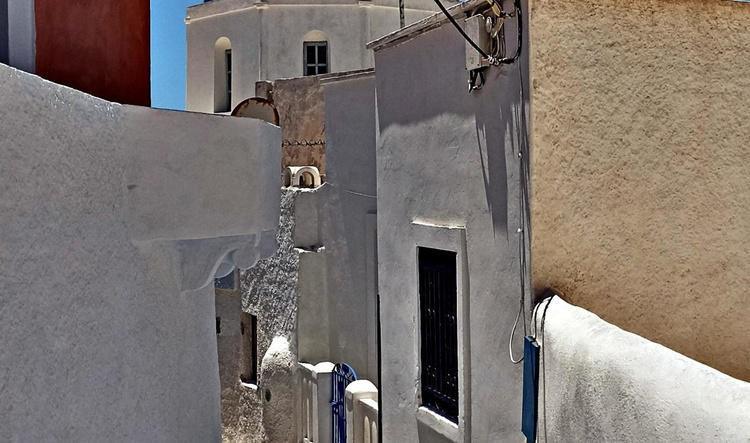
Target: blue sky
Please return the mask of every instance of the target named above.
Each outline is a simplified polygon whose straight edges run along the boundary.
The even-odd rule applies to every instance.
[[[151,94],[153,107],[181,110],[185,108],[186,56],[186,35],[184,19],[187,7],[194,4],[202,3],[202,0],[151,0]]]

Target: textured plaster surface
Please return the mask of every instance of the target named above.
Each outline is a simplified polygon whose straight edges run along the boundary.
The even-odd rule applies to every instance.
[[[238,424],[241,419],[240,415],[242,411],[240,400],[249,388],[241,385],[240,375],[242,354],[241,349],[242,340],[241,329],[241,296],[239,291],[222,289],[215,289],[216,299],[216,316],[221,318],[221,331],[217,336],[217,346],[219,361],[219,369],[221,392],[222,441],[237,442],[244,442],[261,441],[259,433],[254,441],[252,435],[244,435],[237,432]],[[252,420],[249,416],[246,420]]]
[[[325,104],[320,79],[316,76],[274,81],[273,86],[273,101],[279,114],[282,131],[282,170],[289,166],[315,166],[324,178],[326,174],[325,149]]]
[[[241,309],[257,316],[258,362],[259,369],[263,357],[266,353],[274,337],[285,337],[290,343],[291,351],[296,354],[295,330],[297,319],[297,285],[300,259],[293,242],[296,191],[284,189],[281,196],[277,235],[278,249],[269,257],[259,260],[255,266],[241,272]],[[224,438],[230,441],[245,442],[261,442],[265,437],[262,421],[262,392],[264,388],[275,389],[272,382],[265,380],[263,372],[259,372],[258,391],[239,384],[239,365],[237,371],[227,386],[228,390],[222,390],[222,398],[227,399],[227,405],[235,409],[226,412],[223,418]],[[219,360],[231,366],[233,357],[239,359],[239,355],[227,357],[220,355]]]
[[[484,88],[469,95],[465,67],[465,40],[448,24],[400,44],[375,52],[378,121],[377,180],[378,277],[380,298],[382,353],[382,435],[385,442],[449,441],[428,425],[418,424],[420,374],[417,272],[417,229],[414,222],[465,228],[465,310],[463,335],[466,388],[460,389],[459,398],[470,397],[468,418],[461,431],[465,442],[520,442],[521,372],[507,357],[508,338],[519,304],[520,290],[519,267],[518,150],[526,142],[520,76],[525,70],[517,65],[489,70]],[[509,27],[506,35],[513,36],[514,30]],[[462,246],[453,244],[454,251]]]
[[[283,337],[275,337],[264,356],[261,365],[261,373],[266,383],[262,386],[261,393],[263,405],[262,421],[265,434],[265,441],[272,443],[291,443],[295,441],[297,420],[294,413],[297,409],[298,371],[297,355],[290,350],[289,341]]]
[[[315,364],[322,361],[342,361],[351,364],[362,378],[377,379],[375,225],[369,222],[376,210],[374,83],[372,75],[326,84],[319,97],[326,100],[325,114],[316,117],[321,125],[324,117],[329,130],[331,145],[327,154],[331,165],[329,182],[316,189],[283,188],[276,252],[242,274],[242,309],[258,315],[259,356],[265,355],[273,337],[285,337],[290,343],[290,349],[297,359]],[[228,398],[239,396],[239,410],[225,415],[224,425],[225,435],[240,441],[262,433],[261,397],[247,393],[247,389],[235,383],[235,392],[225,392]],[[259,390],[277,388],[260,373]]]
[[[214,237],[243,236],[251,243],[264,231],[274,230],[278,222],[278,204],[254,206],[257,200],[242,198],[254,193],[278,199],[277,176],[264,174],[279,162],[279,128],[252,120],[162,111],[113,104],[0,65],[0,290],[0,441],[216,441],[220,436],[219,381],[215,329],[213,288],[206,285],[183,291],[185,267],[197,250],[218,258],[202,267],[189,266],[189,273],[200,273],[208,283],[222,258],[237,243],[213,243]],[[258,174],[234,173],[254,168],[260,169]],[[216,213],[228,214],[217,221]]]
[[[546,417],[546,428],[542,419],[539,424],[539,441],[564,442],[614,441],[621,442],[670,442],[674,441],[697,442],[747,442],[750,438],[750,384],[733,378],[660,345],[611,325],[590,312],[555,298],[547,311],[544,324],[542,364],[540,368],[540,379],[546,380],[546,389],[540,388],[540,399],[546,398],[546,407],[540,407],[540,418]],[[541,312],[539,310],[537,330],[541,331]]]
[[[750,97],[750,40],[750,4],[713,0],[580,1],[534,0],[532,13],[533,141],[532,189],[533,281],[537,289],[553,285],[570,301],[613,323],[741,379],[750,380],[750,306],[746,289],[750,283],[750,189],[749,120],[746,113]]]

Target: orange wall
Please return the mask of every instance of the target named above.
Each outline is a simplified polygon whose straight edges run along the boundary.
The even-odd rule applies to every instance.
[[[35,0],[36,20],[36,73],[45,78],[111,101],[146,106],[150,105],[150,0]]]

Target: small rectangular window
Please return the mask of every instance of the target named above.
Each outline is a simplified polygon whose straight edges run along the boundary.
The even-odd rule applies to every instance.
[[[327,42],[323,41],[316,42],[304,42],[303,52],[304,56],[304,75],[306,76],[324,74],[329,72],[328,59],[329,59]]]
[[[225,52],[226,79],[228,103],[231,111],[232,95],[232,49],[226,49]]]
[[[221,319],[220,317],[216,317],[216,333],[217,335],[221,334]]]
[[[421,342],[421,383],[422,405],[454,422],[457,422],[459,393],[458,386],[458,353],[456,265],[456,252],[419,247],[418,252],[418,272]]]
[[[241,322],[240,327],[242,347],[240,352],[241,366],[240,378],[243,383],[253,384],[257,384],[258,366],[257,355],[258,351],[257,328],[257,316],[244,312],[241,314]]]

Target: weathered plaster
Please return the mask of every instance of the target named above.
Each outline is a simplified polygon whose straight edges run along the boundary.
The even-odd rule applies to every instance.
[[[261,373],[264,379],[264,383],[260,390],[263,406],[262,420],[266,441],[272,443],[294,443],[296,435],[296,419],[294,412],[297,408],[298,377],[297,370],[298,365],[296,354],[291,351],[288,340],[283,337],[275,337],[264,356],[261,365]]]
[[[520,293],[518,150],[527,141],[524,114],[528,109],[520,90],[527,83],[525,53],[518,64],[488,70],[485,87],[471,94],[467,91],[468,74],[464,66],[466,42],[449,23],[396,44],[376,50],[377,117],[379,125],[377,148],[377,189],[378,269],[381,317],[382,363],[382,441],[395,442],[471,441],[475,442],[520,441],[521,371],[507,359],[508,338],[519,304]],[[458,432],[448,432],[420,418],[419,380],[420,374],[416,248],[421,238],[419,225],[465,229],[465,263],[456,269],[465,269],[463,292],[467,300],[462,340],[465,344],[465,385],[460,388],[459,400],[471,398],[465,408],[470,411]],[[446,241],[442,247],[460,252],[460,241]],[[514,42],[515,23],[510,22],[505,34]]]
[[[278,233],[278,249],[271,257],[259,261],[256,266],[242,273],[243,310],[258,314],[259,356],[264,356],[274,336],[289,340],[290,350],[297,360],[314,363],[325,361],[347,362],[353,366],[361,377],[377,381],[376,257],[374,212],[376,208],[374,82],[371,73],[359,73],[345,79],[332,79],[321,88],[320,97],[326,103],[324,115],[316,117],[321,123],[324,119],[331,143],[326,155],[331,165],[329,182],[315,189],[283,188]],[[245,412],[227,414],[224,422],[226,436],[229,431],[235,440],[262,434],[262,405],[257,395],[247,395],[240,385],[234,385],[240,392],[240,407]],[[277,388],[261,374],[260,390]]]
[[[221,319],[221,332],[217,334],[217,346],[219,361],[219,371],[221,391],[221,411],[223,427],[222,436],[222,441],[242,441],[233,435],[234,427],[226,424],[235,424],[239,419],[239,400],[241,392],[240,388],[241,336],[240,324],[241,320],[241,297],[238,290],[215,289],[215,316]]]
[[[282,169],[292,166],[315,166],[324,178],[326,174],[325,149],[325,103],[319,78],[315,76],[273,81],[273,102],[279,113],[282,132]]]
[[[533,96],[532,210],[533,278],[536,289],[552,286],[561,291],[566,299],[617,325],[744,380],[750,380],[750,308],[746,291],[750,283],[750,194],[748,145],[750,125],[746,110],[750,99],[750,64],[740,61],[750,59],[750,4],[713,0],[574,1],[534,0],[531,19]]]
[[[545,301],[537,316],[537,338],[544,343],[539,379],[546,382],[546,388],[540,388],[540,401],[546,399],[546,406],[540,406],[539,441],[564,442],[614,441],[621,442],[666,442],[675,441],[698,442],[747,442],[750,436],[750,384],[733,378],[660,345],[606,323],[594,314],[556,298],[551,303],[545,317],[543,338],[541,332],[541,320]]]
[[[294,334],[297,317],[297,295],[296,291],[300,258],[294,248],[292,237],[294,230],[294,208],[296,195],[299,191],[286,189],[282,191],[278,224],[277,239],[278,248],[272,255],[258,261],[256,265],[240,273],[241,304],[235,307],[240,311],[245,311],[257,316],[257,361],[259,370],[263,359],[274,337],[283,337],[289,341],[291,352],[296,353],[296,338]],[[239,353],[233,353],[232,349],[219,349],[230,354],[219,354],[220,365],[228,365],[233,372],[222,385],[222,397],[226,405],[222,419],[224,437],[230,441],[245,442],[259,442],[264,441],[262,392],[264,388],[275,389],[272,382],[265,380],[262,371],[258,374],[258,389],[240,383],[239,374],[239,365],[234,365],[241,357]]]
[[[250,196],[256,194],[278,201],[277,147],[281,137],[276,127],[253,120],[153,110],[106,102],[4,66],[0,67],[0,237],[0,335],[0,441],[217,441],[220,435],[219,390],[213,286],[184,286],[186,269],[209,280],[227,252],[253,242],[278,224],[278,204],[266,204]],[[187,266],[196,250],[217,258],[200,266]],[[212,243],[216,237],[232,236],[233,245]]]

